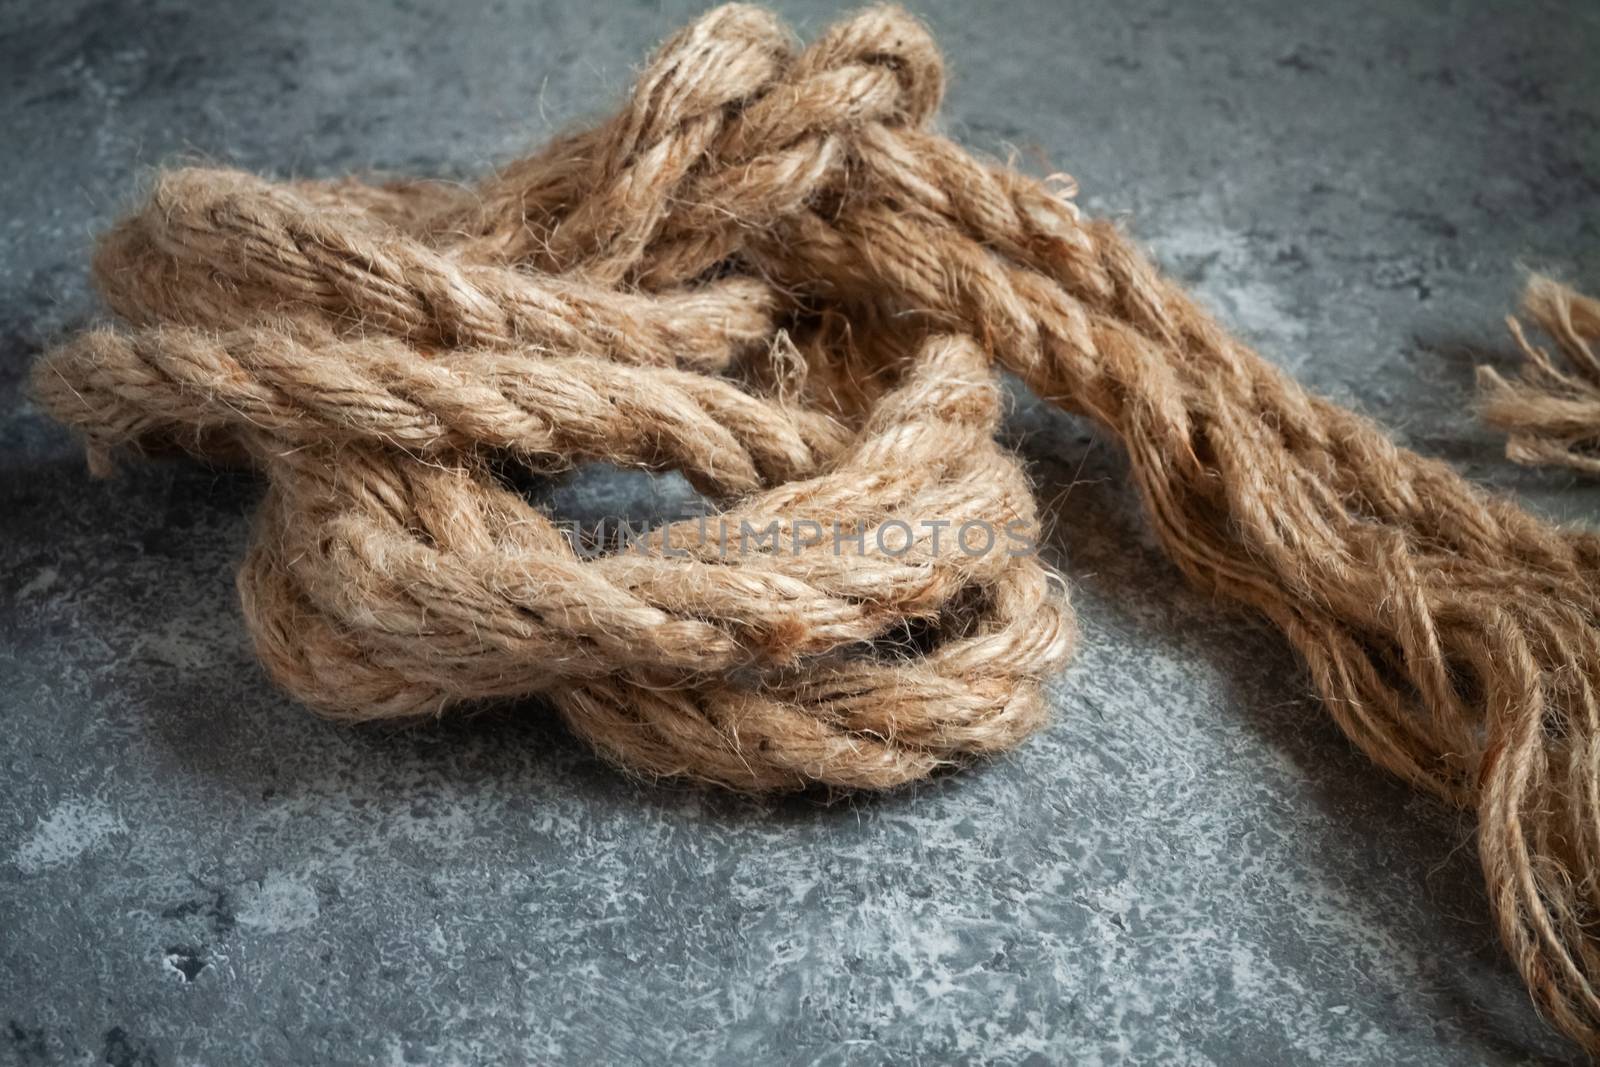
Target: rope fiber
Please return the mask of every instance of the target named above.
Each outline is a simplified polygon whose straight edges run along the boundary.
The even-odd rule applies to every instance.
[[[173,450],[257,465],[270,484],[237,585],[259,657],[277,683],[317,711],[351,721],[425,715],[484,701],[541,694],[574,730],[623,767],[750,790],[887,788],[1019,743],[1045,718],[1043,684],[1067,662],[1076,635],[1063,583],[1029,553],[951,551],[937,539],[970,521],[1038,538],[1037,508],[1019,459],[996,443],[1003,369],[1060,409],[1088,416],[1124,446],[1149,519],[1169,555],[1195,585],[1262,612],[1295,647],[1333,720],[1378,765],[1478,817],[1481,861],[1500,934],[1542,1013],[1592,1051],[1600,1050],[1600,582],[1600,537],[1550,525],[1394,443],[1373,423],[1305,391],[1222,329],[1108,222],[1084,219],[1061,190],[971,155],[933,130],[943,63],[925,28],[896,8],[875,8],[834,26],[804,49],[764,10],[732,5],[708,13],[659,48],[618,113],[468,187],[440,183],[272,182],[233,170],[188,168],[158,174],[146,204],[101,239],[93,276],[121,323],[75,337],[39,363],[33,383],[44,408],[85,436],[97,471],[114,449]],[[656,530],[635,549],[588,556],[504,480],[506,464],[544,473],[594,461],[682,473],[728,523],[779,532],[734,554],[680,522]],[[1511,431],[1514,457],[1594,467],[1600,317],[1593,303],[1539,280],[1529,306],[1575,368],[1568,374],[1529,344],[1533,377],[1515,385],[1486,373],[1487,415]]]

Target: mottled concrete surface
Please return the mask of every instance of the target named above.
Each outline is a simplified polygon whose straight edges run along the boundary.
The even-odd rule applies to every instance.
[[[643,1059],[828,1063],[1003,1061],[1460,1064],[1563,1060],[1573,1051],[1541,1025],[1492,939],[1468,823],[1370,769],[1325,721],[1299,668],[1266,626],[1188,593],[1145,535],[1114,452],[1080,425],[1021,402],[1011,424],[1054,511],[1053,553],[1072,579],[1086,631],[1082,654],[1055,686],[1055,724],[1009,758],[896,795],[838,803],[753,801],[621,778],[530,708],[396,732],[323,725],[267,686],[237,621],[231,578],[258,483],[177,463],[136,466],[109,484],[89,481],[76,448],[22,394],[23,369],[52,338],[96,313],[84,279],[89,244],[151,165],[189,154],[297,175],[367,168],[459,174],[490,164],[612,100],[645,48],[691,13],[686,4],[94,2],[0,4],[0,722],[0,1061],[177,1064]],[[952,59],[947,125],[970,145],[1075,173],[1087,208],[1120,217],[1233,326],[1303,379],[1385,420],[1405,440],[1558,515],[1595,517],[1600,493],[1504,463],[1492,438],[1463,420],[1472,357],[1505,358],[1501,317],[1526,262],[1600,285],[1600,8],[1590,2],[1515,4],[1136,0],[1003,5],[917,0]],[[551,495],[567,511],[671,510],[682,483],[588,476]],[[805,32],[827,21],[827,4],[785,4]]]

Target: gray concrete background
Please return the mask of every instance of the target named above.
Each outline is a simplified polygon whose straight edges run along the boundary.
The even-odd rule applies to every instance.
[[[151,166],[188,153],[285,175],[368,169],[459,175],[477,170],[612,102],[648,46],[692,14],[692,4],[157,1],[0,4],[0,723],[0,1062],[161,1064],[647,1060],[824,1063],[999,1061],[1454,1064],[1559,1061],[1573,1052],[1539,1023],[1492,937],[1467,822],[1370,769],[1326,722],[1295,662],[1266,626],[1188,592],[1145,535],[1115,452],[1079,424],[1020,399],[1009,427],[1054,509],[1053,554],[1071,578],[1086,631],[1081,655],[1056,685],[1054,725],[1009,758],[882,799],[758,801],[630,781],[603,766],[534,707],[399,731],[323,725],[267,686],[237,622],[231,576],[260,487],[250,476],[160,462],[92,483],[72,442],[22,395],[23,369],[50,340],[95,314],[84,280],[90,243]],[[1388,422],[1403,440],[1562,517],[1600,515],[1600,495],[1561,476],[1516,471],[1463,415],[1473,358],[1506,358],[1501,325],[1524,262],[1600,285],[1600,8],[1592,3],[1170,2],[984,5],[965,0],[916,0],[950,56],[947,126],[969,145],[1072,171],[1089,210],[1120,217],[1228,322],[1304,380]],[[564,513],[667,513],[685,502],[679,481],[588,474],[548,494]],[[781,4],[806,34],[829,20],[828,3]]]

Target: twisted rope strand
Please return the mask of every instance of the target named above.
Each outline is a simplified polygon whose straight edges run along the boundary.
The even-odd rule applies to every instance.
[[[1003,368],[1055,405],[1094,418],[1123,444],[1149,517],[1169,555],[1195,583],[1261,611],[1297,650],[1334,721],[1374,762],[1479,817],[1479,851],[1500,934],[1542,1012],[1594,1052],[1600,1045],[1600,537],[1548,525],[1392,442],[1371,422],[1308,393],[1224,331],[1109,223],[1086,219],[1053,188],[970,155],[929,128],[944,86],[938,50],[919,23],[891,7],[845,20],[803,51],[767,12],[733,5],[711,12],[661,46],[615,118],[563,137],[472,188],[437,183],[273,182],[231,171],[186,169],[159,176],[147,206],[102,239],[94,277],[124,327],[87,332],[41,361],[34,382],[44,407],[86,436],[93,452],[178,446],[204,456],[251,459],[271,483],[238,582],[245,618],[268,672],[307,705],[348,720],[426,714],[480,701],[543,694],[572,729],[626,768],[750,789],[889,787],[1018,743],[1045,718],[1044,683],[1068,658],[1076,634],[1062,585],[1029,554],[952,552],[925,519],[1038,534],[1036,508],[1018,460],[995,443]],[[1530,362],[1522,383],[1483,373],[1488,418],[1511,432],[1512,458],[1595,469],[1600,305],[1538,279],[1528,309],[1557,342],[1565,367],[1516,331]],[[680,521],[623,550],[588,559],[556,524],[499,480],[505,464],[547,472],[595,461],[684,474],[724,528],[764,532],[737,552]]]

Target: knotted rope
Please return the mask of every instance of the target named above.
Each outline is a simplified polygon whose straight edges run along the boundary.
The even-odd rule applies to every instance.
[[[1600,903],[1600,538],[1550,526],[1393,443],[1369,421],[1309,394],[1222,330],[1107,222],[1084,220],[1058,189],[973,157],[928,128],[941,94],[941,58],[922,26],[894,8],[875,9],[834,27],[802,52],[763,10],[734,5],[711,12],[661,47],[618,114],[466,189],[441,184],[273,183],[232,171],[186,169],[160,175],[147,205],[103,239],[96,281],[125,326],[83,334],[41,362],[34,383],[47,410],[85,434],[97,463],[119,446],[249,458],[271,483],[239,581],[246,621],[271,676],[309,706],[349,720],[425,714],[480,700],[543,694],[572,728],[626,767],[762,791],[807,785],[884,788],[1017,743],[1043,719],[1042,683],[1064,664],[1075,636],[1063,588],[1030,554],[951,552],[925,520],[986,523],[1036,536],[1036,509],[1018,459],[994,443],[1003,367],[1056,406],[1090,416],[1124,444],[1149,516],[1170,556],[1196,584],[1262,611],[1298,650],[1335,721],[1377,764],[1479,814],[1481,856],[1501,934],[1541,1008],[1567,1032],[1600,1050],[1600,945],[1591,933]],[[681,522],[656,530],[642,549],[586,558],[552,521],[506,485],[507,466],[549,471],[593,461],[681,472],[730,519],[782,534],[731,555]]]

